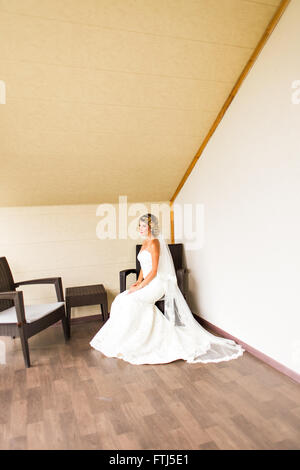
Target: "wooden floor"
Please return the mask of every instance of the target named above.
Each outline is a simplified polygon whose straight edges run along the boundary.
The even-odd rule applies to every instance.
[[[25,370],[19,339],[1,338],[5,343],[7,351],[6,365],[0,365],[0,449],[244,449],[300,449],[300,389],[299,384],[247,353],[237,359],[217,364],[189,364],[182,360],[160,365],[132,365],[120,359],[108,358],[89,346],[89,342],[100,327],[98,321],[73,325],[71,342],[65,344],[61,327],[55,326],[30,339],[32,368]]]

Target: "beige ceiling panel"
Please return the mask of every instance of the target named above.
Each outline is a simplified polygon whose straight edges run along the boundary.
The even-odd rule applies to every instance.
[[[147,1],[125,0],[0,0],[0,37],[1,49],[0,80],[6,80],[7,104],[0,107],[0,148],[1,162],[0,185],[0,206],[12,206],[78,204],[117,202],[120,194],[127,195],[130,201],[162,201],[171,197],[206,135],[277,7],[278,1],[224,0],[155,0]]]
[[[63,21],[73,21],[83,23],[94,23],[95,19],[95,5],[98,1],[101,5],[104,0],[0,0],[0,9],[12,13],[16,13],[30,16],[51,18]],[[114,0],[108,0],[113,4]]]
[[[86,135],[90,133],[131,134],[175,135],[196,136],[199,140],[201,125],[211,121],[216,112],[203,112],[199,110],[189,110],[149,108],[145,109],[141,108],[102,106],[89,103],[44,101],[16,100],[12,99],[10,104],[6,105],[5,119],[1,118],[0,122],[3,120],[2,128],[8,130],[11,126],[16,130],[26,130],[35,129],[37,139],[41,131],[79,132],[82,139],[86,139]]]
[[[92,172],[98,175],[103,175],[104,181],[111,177],[118,177],[128,170],[129,172],[126,176],[128,184],[133,184],[137,171],[141,176],[144,171],[158,175],[177,174],[186,170],[189,160],[183,156],[196,151],[197,147],[192,142],[190,138],[163,136],[156,140],[152,135],[138,136],[118,136],[113,139],[107,135],[90,135],[86,140],[85,145],[77,134],[70,136],[53,133],[41,133],[41,139],[44,143],[30,153],[32,147],[31,142],[35,137],[32,131],[27,133],[27,138],[22,148],[16,148],[9,143],[13,140],[13,135],[8,135],[6,150],[2,155],[2,171],[0,177],[4,185],[6,177],[13,175],[17,178],[19,173],[21,179],[25,176],[30,177],[33,168],[46,178],[50,167],[54,167],[59,172],[66,172],[71,169],[73,173]]]
[[[0,7],[4,11],[26,15],[59,20],[63,22],[70,22],[93,25],[107,29],[115,29],[140,32],[146,34],[156,34],[177,37],[188,38],[199,41],[225,43],[237,45],[244,47],[254,47],[259,39],[262,27],[266,27],[270,14],[278,7],[280,0],[253,1],[247,0],[155,0],[148,1],[124,0],[43,0],[0,0]]]
[[[166,200],[171,196],[171,189],[176,184],[188,167],[189,159],[183,156],[193,154],[197,149],[197,143],[192,145],[191,139],[176,138],[166,136],[156,140],[151,136],[121,136],[116,140],[106,135],[89,137],[86,142],[86,148],[82,148],[82,143],[78,135],[72,135],[74,146],[70,149],[70,144],[64,148],[65,135],[56,134],[41,134],[45,147],[52,151],[52,155],[44,155],[42,144],[40,149],[41,153],[31,154],[26,152],[30,149],[30,134],[28,138],[28,148],[21,149],[17,152],[13,151],[14,159],[9,155],[1,160],[5,171],[1,172],[0,199],[4,205],[24,205],[32,203],[33,197],[38,197],[42,204],[57,204],[62,193],[67,204],[74,203],[84,203],[84,199],[90,202],[116,201],[119,194],[126,194],[132,200],[143,200],[146,193],[157,200],[160,193],[166,194]],[[82,153],[74,150],[81,145]],[[13,136],[9,136],[9,141],[13,140]]]
[[[55,168],[50,167],[45,178],[33,168],[30,173],[30,185],[24,174],[22,179],[19,174],[19,179],[13,179],[14,169],[12,169],[9,185],[5,180],[0,189],[1,206],[32,206],[37,205],[37,201],[42,205],[60,205],[64,200],[64,204],[87,204],[109,202],[118,202],[119,195],[126,195],[129,202],[143,201],[147,199],[154,201],[159,201],[161,194],[165,195],[165,199],[169,200],[172,195],[169,189],[170,185],[174,187],[180,178],[179,173],[175,179],[171,174],[164,177],[157,178],[154,174],[145,176],[145,172],[140,176],[136,174],[134,178],[132,176],[132,184],[128,183],[127,174],[119,175],[114,180],[114,174],[112,174],[107,185],[107,177],[102,179],[94,172],[81,174],[76,171],[70,170],[64,174],[57,172]],[[143,178],[141,183],[138,178]]]
[[[281,0],[241,0],[247,3],[251,3],[265,5],[278,7],[280,4]]]
[[[25,16],[14,16],[1,12],[0,17],[1,40],[4,59],[25,60],[44,63],[111,70],[116,70],[173,76],[229,81],[234,79],[249,56],[249,49],[246,49],[167,37],[145,35],[133,32],[99,29],[83,25],[57,22]],[[228,57],[235,58],[228,68]]]
[[[212,110],[216,112],[224,102],[232,87],[232,82],[212,81],[154,76],[75,68],[70,71],[69,67],[40,64],[23,63],[21,68],[17,61],[1,61],[0,66],[0,76],[5,78],[8,85],[8,92],[11,99],[44,100],[72,101],[103,105],[140,107],[176,108],[183,109],[199,109],[203,111]]]
[[[146,110],[138,108],[137,109],[129,108],[102,107],[90,105],[83,105],[82,110],[83,116],[86,122],[88,132],[98,132],[99,130],[114,133],[131,133],[144,134],[146,133],[158,136],[166,134],[171,135],[179,134],[188,136],[199,136],[199,130],[204,123],[211,120],[214,116],[213,112],[203,112],[195,110],[185,110],[153,109],[149,108]]]

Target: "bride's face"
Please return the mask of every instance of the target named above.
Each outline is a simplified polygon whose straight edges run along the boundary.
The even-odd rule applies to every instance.
[[[149,232],[149,228],[147,224],[143,222],[140,222],[139,225],[139,232],[141,236],[141,237],[146,238],[148,236]]]

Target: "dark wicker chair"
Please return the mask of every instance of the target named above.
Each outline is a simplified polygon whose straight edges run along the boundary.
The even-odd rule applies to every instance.
[[[175,268],[176,272],[178,287],[179,287],[185,299],[187,294],[186,290],[187,282],[187,269],[183,267],[183,243],[179,243],[175,244],[168,244],[171,253]],[[137,257],[142,245],[138,244],[136,247],[136,268],[131,269],[127,269],[120,271],[120,292],[126,291],[126,279],[128,275],[132,273],[136,274],[136,279],[138,278],[140,271],[141,267]],[[155,304],[164,314],[164,301],[162,297],[162,300],[158,300]]]
[[[28,339],[61,319],[63,328],[64,335],[66,342],[70,337],[70,331],[67,323],[62,285],[62,281],[60,277],[38,279],[16,282],[15,283],[8,263],[6,257],[0,257],[0,336],[20,337],[24,359],[26,367],[30,367],[30,359],[28,343]],[[29,305],[24,305],[23,292],[15,289],[21,285],[27,285],[30,284],[54,284],[56,290],[57,302],[49,304]]]

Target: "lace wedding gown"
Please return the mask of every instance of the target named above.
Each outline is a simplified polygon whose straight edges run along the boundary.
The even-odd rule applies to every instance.
[[[120,358],[132,364],[157,364],[168,363],[176,360],[183,359],[190,363],[199,362],[219,362],[234,359],[242,355],[244,350],[232,340],[216,337],[197,324],[194,330],[187,332],[184,326],[173,326],[154,303],[164,296],[164,286],[161,280],[156,276],[145,287],[131,293],[127,290],[117,295],[111,305],[110,317],[90,342],[91,346],[108,357]],[[148,250],[144,249],[139,252],[138,257],[145,278],[152,268],[152,255]]]

